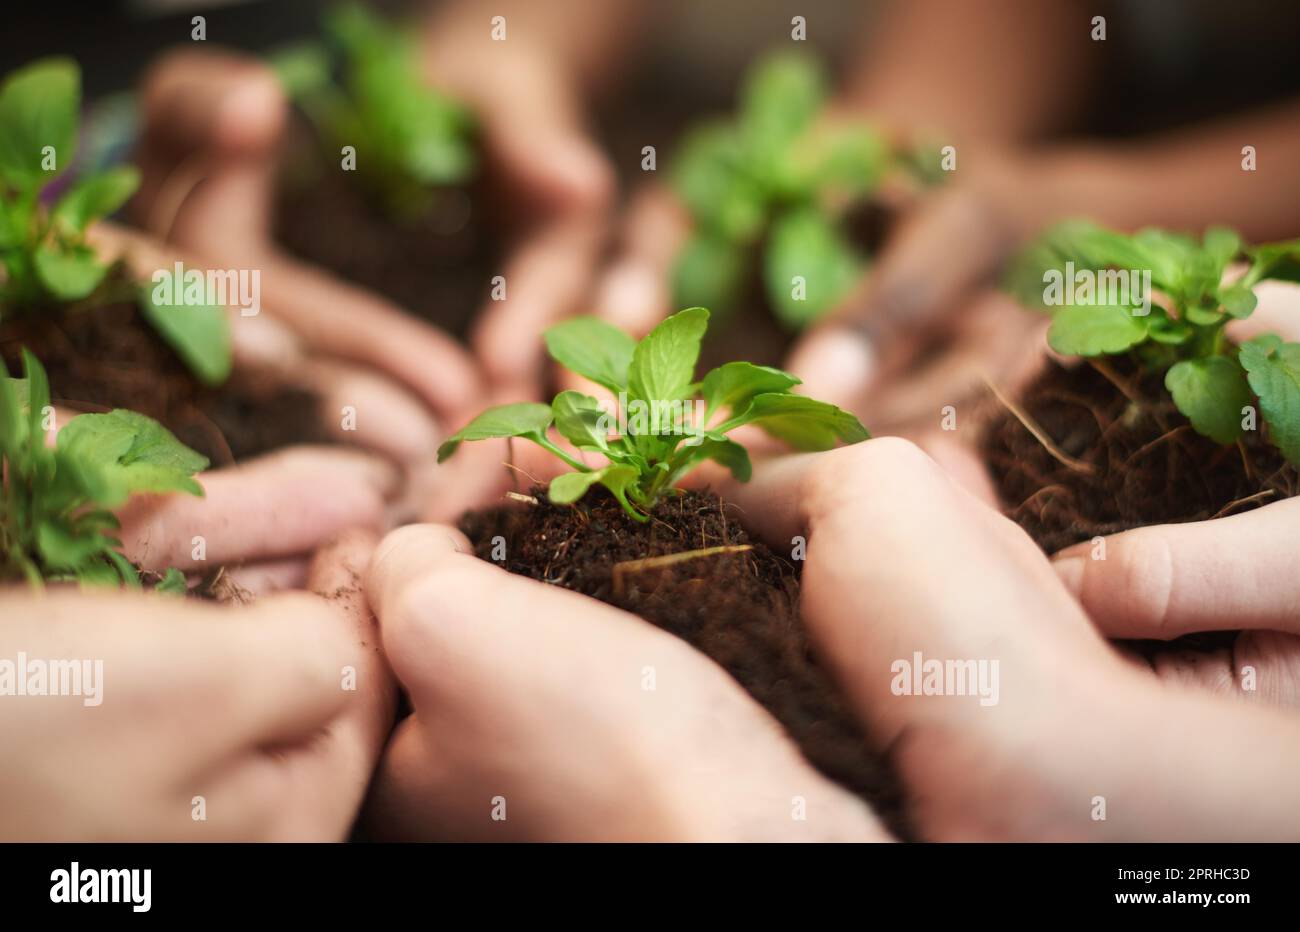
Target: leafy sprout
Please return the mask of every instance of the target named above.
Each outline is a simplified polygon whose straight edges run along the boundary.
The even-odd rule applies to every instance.
[[[80,92],[80,68],[70,59],[57,57],[39,60],[11,74],[0,87],[0,269],[0,319],[23,313],[41,313],[74,305],[93,296],[104,283],[109,270],[85,237],[91,223],[116,211],[131,197],[139,183],[139,173],[131,166],[120,166],[80,176],[57,198],[52,197],[54,183],[71,167],[76,153]],[[153,306],[148,285],[142,285],[134,296],[164,341],[177,350],[204,384],[221,384],[230,371],[230,343],[224,309],[203,304],[161,309]]]
[[[556,504],[574,503],[596,484],[606,487],[632,518],[642,522],[660,497],[674,488],[684,475],[706,459],[721,463],[738,481],[749,481],[752,466],[746,449],[726,434],[752,423],[797,449],[813,451],[867,439],[870,435],[854,416],[832,405],[790,392],[800,380],[778,369],[734,361],[714,369],[695,382],[695,369],[710,313],[705,308],[693,307],[668,317],[639,343],[617,328],[592,317],[575,318],[550,328],[544,336],[550,355],[560,364],[612,392],[619,400],[613,411],[588,394],[572,390],[559,392],[550,405],[538,403],[509,404],[488,409],[442,444],[437,454],[440,462],[452,455],[461,442],[518,436],[542,446],[574,469],[551,481],[547,496]],[[591,467],[560,447],[547,436],[552,428],[579,451],[603,456],[608,464]]]
[[[1249,247],[1231,230],[1217,227],[1207,230],[1201,240],[1157,229],[1145,229],[1129,236],[1082,221],[1069,221],[1051,230],[1016,259],[1007,284],[1028,305],[1045,307],[1053,313],[1048,342],[1058,352],[1069,356],[1132,355],[1145,367],[1165,371],[1165,388],[1196,431],[1218,443],[1231,444],[1243,438],[1246,410],[1257,401],[1271,440],[1289,461],[1300,466],[1300,346],[1268,333],[1238,345],[1226,337],[1225,327],[1231,320],[1249,318],[1258,304],[1253,286],[1266,279],[1300,282],[1300,240]],[[1093,292],[1076,292],[1074,302],[1060,303],[1049,286],[1076,280]],[[1149,275],[1150,291],[1131,289],[1094,287],[1093,282],[1117,283]],[[1225,282],[1228,266],[1240,258],[1247,262],[1245,273]]]
[[[48,420],[52,415],[48,381],[43,367],[30,352],[23,350],[24,378],[12,379],[0,364],[0,458],[4,480],[0,495],[0,580],[24,578],[38,588],[45,581],[76,581],[86,585],[142,585],[137,570],[121,553],[121,542],[114,535],[119,525],[111,511],[136,492],[183,492],[200,496],[204,493],[192,475],[208,467],[207,459],[185,446],[157,422],[127,409],[79,416],[62,428],[53,447],[46,444]],[[173,568],[156,588],[166,591],[183,591],[184,578]]]
[[[310,41],[286,47],[272,56],[272,62],[285,88],[313,124],[324,143],[338,151],[349,144],[357,149],[356,175],[383,200],[386,208],[398,217],[419,216],[431,206],[434,189],[467,182],[476,167],[473,122],[467,109],[427,85],[421,74],[413,36],[375,16],[359,4],[344,4],[331,9],[324,19],[324,41]]]
[[[888,167],[889,154],[881,136],[865,123],[820,123],[819,116],[827,93],[826,78],[813,58],[784,52],[762,59],[746,78],[735,118],[706,123],[684,138],[674,166],[673,182],[694,220],[694,232],[676,261],[674,289],[678,304],[701,303],[723,312],[735,308],[754,262],[759,260],[767,298],[778,318],[791,329],[801,328],[824,313],[849,289],[865,267],[866,259],[851,243],[841,223],[847,210],[873,193]],[[793,278],[803,277],[803,293],[795,293]]]

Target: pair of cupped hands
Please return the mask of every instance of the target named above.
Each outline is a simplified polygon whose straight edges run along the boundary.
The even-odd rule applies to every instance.
[[[497,500],[507,481],[501,445],[471,444],[441,468],[430,465],[439,438],[486,404],[530,397],[542,381],[540,329],[579,306],[606,237],[613,175],[586,138],[562,76],[522,55],[501,82],[530,96],[436,74],[480,108],[491,171],[518,225],[518,245],[505,269],[512,300],[486,306],[473,339],[474,357],[387,303],[281,254],[269,236],[276,147],[284,126],[285,105],[270,75],[253,63],[218,54],[183,52],[159,62],[146,80],[140,221],[156,238],[102,228],[99,241],[143,270],[167,266],[178,247],[208,266],[261,269],[264,313],[233,320],[237,364],[318,389],[325,407],[355,405],[354,449],[291,449],[202,477],[206,498],[137,499],[121,514],[127,554],[146,568],[227,566],[258,601],[237,609],[118,594],[3,594],[3,656],[103,658],[104,703],[88,710],[77,697],[8,699],[0,708],[0,836],[58,838],[343,838],[359,816],[374,838],[559,839],[886,839],[887,833],[866,805],[811,769],[770,717],[709,659],[636,617],[479,561],[450,522],[461,510]],[[706,475],[754,532],[781,552],[807,538],[802,613],[818,651],[877,746],[889,753],[909,795],[918,835],[929,838],[1294,838],[1300,740],[1300,583],[1288,568],[1300,503],[1286,502],[1210,524],[1138,530],[1109,539],[1103,561],[1087,547],[1048,559],[993,507],[987,483],[967,449],[917,427],[908,406],[932,416],[977,362],[999,372],[971,333],[930,384],[901,372],[884,390],[852,333],[828,326],[796,350],[793,368],[822,377],[812,390],[919,440],[881,439],[830,453],[763,460],[748,486]],[[643,332],[666,310],[665,272],[685,224],[669,198],[651,189],[629,204],[619,252],[598,276],[591,311]],[[919,651],[925,658],[999,660],[1000,702],[984,708],[975,697],[893,695],[891,663]],[[1106,640],[1239,628],[1230,651],[1136,662]],[[957,189],[935,207],[975,225],[984,197]],[[989,298],[969,324],[991,336],[1010,312]],[[879,330],[906,320],[883,281]],[[896,270],[922,248],[905,225],[895,246]],[[540,478],[548,467],[515,446],[515,463]],[[207,539],[206,563],[191,560],[193,535]],[[399,688],[412,712],[394,726]],[[413,515],[435,523],[382,530]],[[655,669],[655,690],[642,689],[644,669]],[[1240,689],[1246,666],[1258,689]]]

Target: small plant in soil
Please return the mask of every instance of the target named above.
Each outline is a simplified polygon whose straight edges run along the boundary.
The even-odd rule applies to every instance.
[[[733,118],[703,124],[685,137],[673,167],[673,185],[691,213],[695,229],[675,265],[674,290],[678,305],[704,304],[725,315],[742,306],[749,296],[751,279],[757,266],[767,304],[787,331],[797,331],[830,309],[859,278],[868,261],[852,223],[875,192],[891,161],[882,136],[865,124],[820,122],[827,81],[814,58],[783,52],[759,61],[744,81],[738,113]]]
[[[121,542],[113,535],[119,524],[110,509],[122,505],[132,493],[184,492],[200,496],[204,493],[193,476],[208,466],[208,460],[185,446],[157,422],[135,412],[118,409],[107,413],[83,415],[72,420],[60,432],[52,449],[45,441],[53,413],[45,370],[32,354],[23,351],[24,378],[12,379],[0,364],[0,476],[4,476],[0,506],[0,583],[24,579],[39,589],[46,581],[141,588],[141,573],[121,554]],[[183,593],[187,590],[183,575],[171,568],[165,574],[148,580],[156,590]]]
[[[323,143],[334,153],[349,145],[359,148],[354,177],[397,219],[418,218],[429,210],[439,187],[464,184],[473,173],[477,160],[471,115],[462,105],[428,87],[421,77],[412,38],[355,3],[334,7],[324,18],[325,41],[302,43],[280,51],[273,62],[288,92],[312,122]],[[333,76],[341,70],[341,83]]]
[[[1300,281],[1300,241],[1246,247],[1234,231],[1211,227],[1200,240],[1151,228],[1128,236],[1084,222],[1070,222],[1052,230],[1017,260],[1010,286],[1026,303],[1047,307],[1053,317],[1047,340],[1060,355],[1084,359],[1085,365],[1051,367],[1024,395],[1023,408],[1014,404],[986,431],[985,446],[1006,503],[1047,549],[1144,524],[1212,518],[1297,493],[1300,458],[1300,346],[1269,333],[1238,344],[1226,336],[1227,323],[1250,316],[1257,304],[1253,286],[1266,279]],[[1225,270],[1236,260],[1245,260],[1245,272],[1225,282]]]
[[[438,453],[445,460],[465,441],[514,436],[543,446],[573,469],[527,495],[514,495],[526,504],[466,514],[460,524],[482,558],[500,563],[511,572],[580,592],[637,614],[693,645],[721,665],[784,726],[811,764],[860,795],[900,832],[906,831],[899,785],[815,658],[799,615],[799,558],[786,559],[746,533],[736,511],[714,494],[675,487],[691,468],[709,459],[722,464],[740,481],[750,477],[749,453],[727,433],[752,423],[799,449],[819,450],[867,439],[867,432],[855,417],[833,406],[790,393],[799,380],[779,370],[743,362],[728,362],[695,379],[695,369],[709,316],[704,308],[691,308],[669,317],[639,342],[597,319],[579,318],[552,327],[545,336],[549,352],[559,363],[605,388],[618,398],[617,411],[578,391],[559,392],[551,404],[518,404],[489,409],[447,441]],[[606,465],[590,466],[563,449],[548,435],[552,430],[581,453],[601,456]]]
[[[816,451],[869,438],[857,418],[833,405],[790,393],[800,380],[778,369],[734,361],[709,371],[698,383],[693,376],[710,315],[706,309],[694,306],[669,317],[638,343],[620,330],[595,318],[574,318],[549,329],[544,336],[550,354],[558,363],[618,395],[618,412],[612,412],[593,397],[573,390],[560,392],[550,405],[535,403],[508,404],[486,410],[442,444],[437,454],[440,462],[454,453],[460,442],[517,436],[542,446],[575,470],[552,479],[546,496],[554,504],[574,503],[596,484],[605,488],[635,521],[648,521],[651,509],[695,466],[709,459],[724,465],[740,482],[749,480],[752,468],[746,449],[726,434],[751,423],[800,450]],[[552,426],[578,450],[606,457],[608,465],[592,468],[556,445],[546,435]],[[612,434],[616,420],[623,429]]]
[[[0,361],[16,367],[26,346],[44,361],[64,401],[97,409],[127,408],[155,418],[202,450],[227,462],[297,440],[325,439],[325,430],[304,427],[315,424],[315,396],[304,390],[254,386],[246,380],[229,380],[232,362],[229,326],[224,308],[207,303],[205,289],[193,287],[198,270],[163,269],[149,282],[134,281],[123,263],[106,264],[86,238],[91,223],[116,211],[134,192],[140,178],[128,165],[81,176],[68,183],[78,143],[80,72],[75,62],[61,57],[36,61],[9,76],[0,87],[0,346]]]
[[[285,47],[272,55],[271,62],[303,118],[295,125],[282,178],[276,221],[277,236],[289,250],[384,295],[416,314],[462,333],[487,285],[490,253],[477,216],[476,174],[479,160],[476,126],[467,107],[428,86],[421,72],[415,36],[355,3],[333,7],[324,18],[322,38]]]
[[[123,284],[109,278],[109,270],[85,239],[86,229],[95,221],[113,213],[127,201],[139,185],[139,173],[131,166],[120,166],[78,178],[56,197],[55,186],[75,157],[80,96],[80,71],[72,60],[55,58],[36,61],[8,77],[0,91],[0,258],[6,275],[0,287],[0,319],[18,316],[81,311],[101,287]],[[152,285],[144,285],[135,293],[143,317],[205,384],[220,384],[230,373],[230,341],[223,309],[201,304],[178,311],[154,303]]]

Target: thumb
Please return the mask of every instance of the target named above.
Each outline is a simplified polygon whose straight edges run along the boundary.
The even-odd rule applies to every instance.
[[[1243,514],[1195,523],[1146,527],[1107,537],[1102,544],[1083,543],[1059,553],[1053,560],[1058,575],[1102,632],[1111,637],[1169,639],[1188,633],[1224,629],[1266,629],[1300,633],[1300,584],[1294,570],[1294,544],[1300,524],[1300,499],[1289,499]]]

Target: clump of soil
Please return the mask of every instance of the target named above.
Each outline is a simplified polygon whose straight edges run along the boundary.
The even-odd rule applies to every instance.
[[[338,163],[325,163],[310,131],[299,125],[293,134],[279,188],[274,224],[277,239],[289,252],[387,298],[409,312],[456,335],[465,337],[480,305],[488,298],[493,276],[500,273],[495,248],[481,213],[485,198],[479,188],[449,188],[437,192],[431,210],[416,217],[399,218],[381,208],[381,202],[362,187],[354,172],[344,172]]]
[[[782,366],[800,333],[785,326],[772,310],[763,278],[761,258],[766,248],[765,240],[755,247],[753,260],[740,298],[733,309],[719,314],[715,308],[701,351],[701,364],[707,370],[734,360],[745,360],[758,365]],[[843,223],[849,240],[864,256],[876,256],[883,246],[896,220],[895,213],[879,201],[868,201],[856,205],[845,215]]]
[[[870,749],[869,740],[814,655],[799,614],[799,568],[748,535],[715,494],[690,491],[662,500],[646,525],[630,519],[608,492],[594,490],[575,506],[554,506],[535,488],[536,506],[505,507],[467,514],[460,524],[481,558],[491,560],[494,536],[505,538],[506,570],[582,593],[634,613],[691,644],[725,668],[785,729],[817,770],[861,796],[897,833],[907,834],[901,789],[884,757]],[[633,563],[709,548],[735,548],[662,564]]]
[[[111,270],[101,294],[106,295],[104,305],[82,310],[36,309],[0,321],[0,354],[12,374],[21,371],[21,348],[26,347],[40,359],[48,374],[54,403],[85,411],[128,408],[158,420],[182,441],[220,466],[294,443],[324,443],[331,442],[318,415],[319,402],[315,393],[237,374],[218,390],[203,386],[142,316],[133,298],[113,297],[134,294],[120,265]]]
[[[1162,372],[1145,369],[1133,358],[1120,358],[1068,367],[1053,363],[1025,390],[1019,403],[1023,412],[1058,450],[1059,458],[1005,407],[985,425],[980,447],[1006,512],[1049,554],[1081,541],[1147,525],[1205,520],[1248,510],[1300,493],[1300,473],[1254,430],[1235,446],[1221,446],[1195,432],[1164,389]]]

